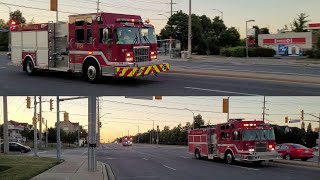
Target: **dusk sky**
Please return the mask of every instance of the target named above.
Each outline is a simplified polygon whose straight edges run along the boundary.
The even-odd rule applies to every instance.
[[[158,124],[162,130],[165,125],[173,127],[180,123],[184,126],[186,122],[192,122],[192,113],[184,108],[192,110],[196,115],[201,114],[206,123],[214,124],[226,121],[227,115],[222,112],[222,99],[227,97],[191,97],[187,96],[177,97],[174,96],[164,97],[162,101],[150,100],[128,99],[124,97],[119,97],[108,96],[102,98],[102,105],[101,116],[107,113],[111,113],[104,116],[102,119],[103,126],[101,130],[101,135],[102,141],[106,142],[120,136],[125,135],[129,132],[132,136],[137,133],[139,124],[140,133],[152,128],[152,120],[155,120],[155,129]],[[284,120],[287,115],[291,119],[300,119],[300,113],[302,109],[307,113],[311,113],[318,116],[320,112],[320,97],[266,97],[266,121],[274,124],[285,125]],[[232,96],[230,99],[230,118],[262,119],[263,96],[248,97]],[[9,120],[24,122],[31,124],[34,110],[26,108],[26,96],[20,97],[8,97],[8,102]],[[84,126],[88,124],[88,116],[87,99],[60,102],[60,110],[69,112],[71,122],[79,122]],[[49,103],[43,103],[43,117],[48,120],[48,126],[53,127],[56,120],[56,97],[43,97],[44,100],[54,99],[54,110],[50,112],[49,107]],[[2,97],[0,97],[0,123],[3,124],[3,114]],[[305,120],[316,120],[313,116],[305,115]],[[300,123],[295,124],[289,124],[289,126],[301,127]],[[318,127],[318,123],[312,123],[312,128]],[[63,113],[60,118],[63,122]],[[31,98],[33,103],[33,95]]]
[[[193,13],[200,15],[204,14],[212,18],[220,15],[220,13],[211,9],[218,9],[224,12],[224,18],[225,22],[228,27],[233,26],[239,29],[242,35],[245,33],[245,21],[249,19],[254,19],[257,21],[249,25],[258,25],[261,27],[270,27],[271,32],[275,33],[277,29],[283,28],[285,24],[290,24],[297,15],[298,14],[303,12],[309,15],[309,19],[312,22],[320,22],[320,12],[318,8],[320,4],[320,0],[309,0],[305,1],[299,0],[271,0],[265,1],[243,0],[193,0]],[[101,0],[101,10],[106,12],[135,14],[140,15],[144,18],[150,18],[152,22],[155,26],[158,33],[163,28],[167,21],[165,16],[158,14],[164,14],[170,17],[170,5],[169,7],[170,0],[116,0],[112,1],[106,0]],[[95,12],[96,6],[95,0],[59,0],[59,11],[70,12],[70,13],[59,13],[60,19],[62,21],[66,21],[69,14],[72,13],[88,13]],[[20,7],[10,6],[12,11],[19,9],[21,10],[28,21],[34,20],[36,22],[40,22],[55,21],[55,12],[31,9]],[[49,9],[49,0],[1,0],[0,2],[16,5],[21,5],[47,9]],[[174,10],[181,10],[188,13],[188,4],[189,0],[174,0],[174,2],[178,4],[174,5]],[[8,8],[5,6],[0,4],[1,19],[8,19]]]

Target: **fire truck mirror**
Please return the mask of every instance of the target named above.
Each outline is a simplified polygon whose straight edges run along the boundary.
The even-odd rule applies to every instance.
[[[239,132],[238,131],[234,131],[234,140],[239,140]]]
[[[109,31],[108,28],[104,28],[103,31],[103,42],[105,43],[109,43],[108,40]]]

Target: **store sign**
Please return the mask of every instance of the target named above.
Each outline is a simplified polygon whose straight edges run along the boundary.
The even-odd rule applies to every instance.
[[[308,24],[308,28],[306,29],[320,29],[320,23],[311,23],[313,24]]]
[[[287,55],[288,53],[288,45],[283,44],[279,44],[278,47],[278,54],[281,55]]]
[[[263,44],[305,44],[306,42],[306,38],[278,38],[274,39],[263,39]]]

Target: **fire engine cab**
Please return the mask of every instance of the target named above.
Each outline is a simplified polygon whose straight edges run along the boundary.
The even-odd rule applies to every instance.
[[[122,141],[122,145],[125,146],[132,146],[133,142],[133,138],[129,136],[124,136],[126,137],[123,137]]]
[[[169,70],[169,64],[163,62],[158,60],[157,51],[157,41],[154,26],[143,22],[140,16],[108,13],[94,13],[90,14],[73,15],[69,16],[69,23],[64,22],[54,23],[52,22],[40,24],[13,25],[11,29],[12,39],[12,63],[23,65],[23,70],[32,75],[39,70],[45,70],[81,73],[89,82],[96,82],[102,76],[135,77],[161,73]]]
[[[253,162],[259,164],[264,161],[271,161],[275,159],[282,159],[275,149],[275,137],[273,128],[271,127],[263,121],[246,121],[243,119],[231,119],[226,123],[218,124],[188,131],[188,143],[189,153],[193,154],[198,159],[205,157],[209,159],[219,158],[225,160],[228,164],[232,164],[235,161],[240,161]]]

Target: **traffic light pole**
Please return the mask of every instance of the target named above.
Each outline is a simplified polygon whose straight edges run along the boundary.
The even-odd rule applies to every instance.
[[[60,135],[60,105],[59,107],[60,100],[58,95],[57,97],[57,115],[56,130],[56,135],[57,141],[56,139],[57,145],[56,144],[57,152],[57,160],[60,160],[61,156],[61,150]]]
[[[9,153],[9,149],[8,132],[8,117],[7,100],[7,96],[3,96],[3,109],[4,123],[3,128],[4,144],[4,152],[5,154]]]
[[[37,107],[36,109],[37,105],[36,96],[34,96],[34,113],[33,122],[34,128],[33,126],[34,134],[34,156],[38,156],[37,152],[38,148],[38,144],[37,133],[37,122],[36,118],[37,114]]]
[[[40,117],[39,121],[40,121],[39,127],[40,131],[39,136],[40,143],[39,146],[41,150],[42,146],[42,100],[41,102],[42,98],[43,97],[39,96],[39,112],[40,110],[39,115],[39,119]]]
[[[95,96],[89,96],[88,101],[88,116],[89,114],[88,122],[89,138],[88,157],[88,171],[90,171],[92,172],[96,171],[97,166],[96,155],[96,121],[97,117],[96,113],[97,97]]]

